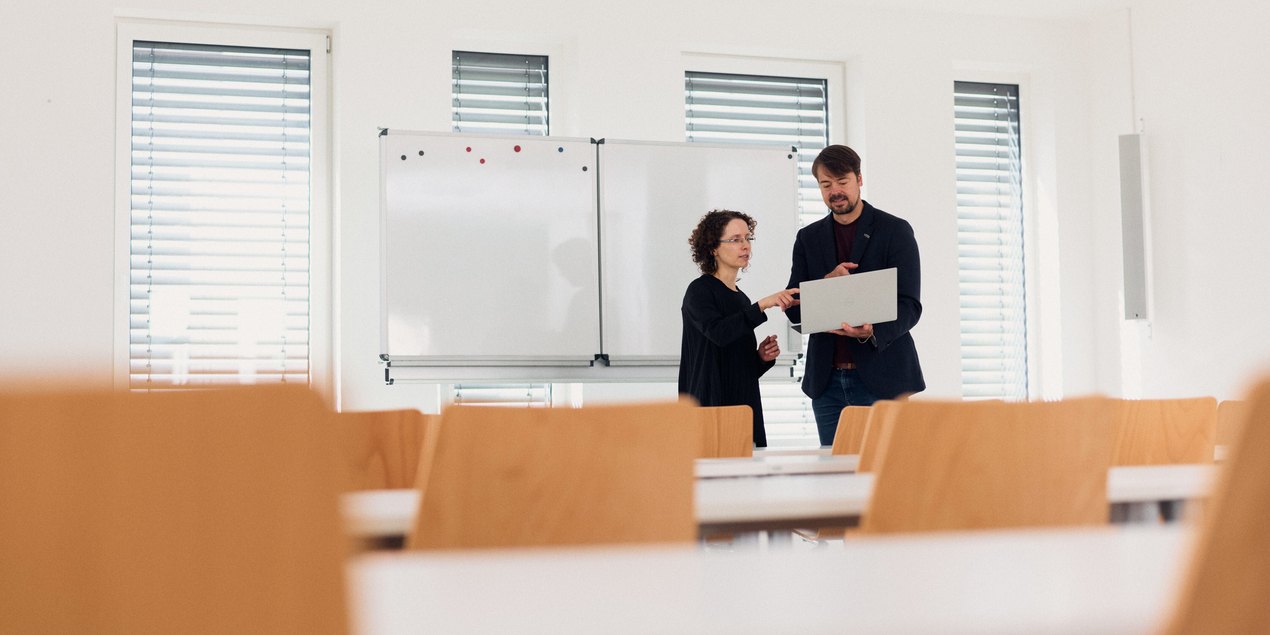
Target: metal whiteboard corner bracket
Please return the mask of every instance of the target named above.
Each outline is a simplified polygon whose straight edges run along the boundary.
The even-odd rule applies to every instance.
[[[791,146],[791,151],[795,153],[799,152],[798,151],[798,148],[795,146]]]
[[[377,129],[380,131],[378,136],[386,136],[388,133],[388,128],[381,128],[383,127]]]
[[[389,355],[387,354],[380,354],[379,356],[380,360],[386,362],[390,361],[389,359]]]
[[[605,367],[610,366],[609,358],[607,354],[595,354],[594,359],[591,365],[595,366],[598,361],[599,365]]]

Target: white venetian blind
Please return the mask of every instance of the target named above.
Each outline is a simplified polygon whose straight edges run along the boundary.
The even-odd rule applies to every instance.
[[[1028,394],[1027,347],[1019,103],[1018,85],[955,82],[955,117],[962,368],[963,397],[967,399],[1025,399]]]
[[[827,80],[818,79],[694,72],[685,72],[686,138],[692,142],[756,144],[798,148],[799,157],[800,227],[820,219],[827,213],[815,179],[811,174],[811,163],[828,142]],[[771,376],[760,384],[768,446],[818,444],[818,435],[810,400],[803,394],[799,385],[803,373],[804,359],[799,359],[788,381],[771,381]],[[769,371],[768,376],[790,373],[779,366]],[[792,245],[772,245],[772,249],[791,249]]]
[[[454,400],[455,405],[478,405],[512,407],[550,407],[552,403],[552,384],[532,383],[528,384],[467,384],[455,385]]]
[[[310,104],[308,51],[177,44],[136,41],[132,50],[131,210],[130,267],[130,387],[135,390],[200,387],[245,383],[309,382],[309,312]]]
[[[827,83],[825,79],[814,79],[696,72],[688,71],[685,75],[685,103],[688,141],[715,143],[745,143],[797,148],[799,157],[800,209],[803,224],[819,220],[827,212],[810,168],[815,158],[828,143],[828,127]]]
[[[452,69],[452,129],[457,132],[540,135],[549,135],[548,82],[547,56],[515,55],[454,51]]]

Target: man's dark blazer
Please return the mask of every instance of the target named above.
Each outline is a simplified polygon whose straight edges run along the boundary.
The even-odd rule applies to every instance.
[[[847,338],[859,374],[866,387],[879,399],[892,399],[902,394],[923,391],[925,385],[914,343],[909,331],[919,320],[922,310],[920,299],[920,264],[918,248],[910,223],[877,209],[864,201],[849,261],[859,265],[852,273],[861,273],[895,267],[897,271],[897,320],[874,325],[874,338],[862,344],[854,338]],[[805,227],[798,232],[794,246],[791,276],[787,288],[795,288],[804,281],[822,279],[838,265],[831,212],[823,219]],[[832,375],[834,352],[834,335],[829,333],[811,334],[802,389],[813,400],[824,392]],[[800,306],[785,311],[792,323],[801,323]]]

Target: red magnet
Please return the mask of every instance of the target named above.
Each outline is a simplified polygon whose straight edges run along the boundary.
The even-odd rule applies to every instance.
[[[514,152],[519,152],[521,151],[521,147],[518,145],[514,146]]]
[[[467,147],[466,150],[467,152],[471,152],[471,147]]]
[[[483,159],[480,159],[480,163],[483,164],[485,163],[485,159],[481,158]]]

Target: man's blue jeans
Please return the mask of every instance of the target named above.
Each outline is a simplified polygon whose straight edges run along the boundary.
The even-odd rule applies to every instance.
[[[856,369],[834,369],[829,383],[822,395],[812,400],[813,413],[816,420],[821,446],[832,446],[842,408],[846,406],[870,406],[878,399],[865,387]]]

